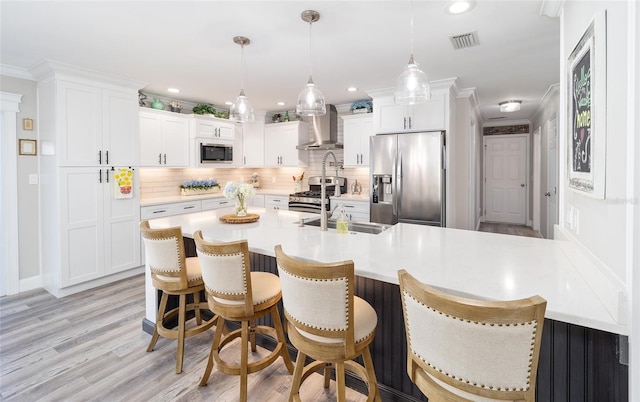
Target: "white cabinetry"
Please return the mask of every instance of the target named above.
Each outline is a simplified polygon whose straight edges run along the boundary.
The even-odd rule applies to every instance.
[[[233,207],[235,206],[235,202],[229,199],[225,198],[216,198],[212,199],[208,199],[202,200],[202,211],[218,209]]]
[[[288,210],[288,201],[289,197],[287,196],[265,195],[265,203],[264,207],[265,209]]]
[[[307,151],[297,150],[296,145],[303,143],[308,142],[308,127],[307,123],[300,121],[282,123],[266,124],[264,130],[264,144],[265,166],[272,166],[280,167],[289,166],[299,166],[307,164]]]
[[[373,119],[371,114],[355,114],[353,115],[346,115],[342,116],[343,120],[343,133],[344,155],[344,165],[356,167],[369,166],[369,140],[370,136],[374,135],[373,124]]]
[[[70,67],[46,61],[32,70],[38,81],[38,120],[40,124],[39,137],[42,152],[39,157],[41,227],[40,231],[42,286],[56,296],[63,296],[142,272],[140,256],[140,239],[138,226],[140,218],[138,182],[138,90],[143,84]],[[116,199],[112,167],[134,167],[134,180],[133,199]]]
[[[336,198],[332,197],[331,200],[331,209],[336,205],[342,204],[345,210],[348,220],[354,222],[370,222],[369,200],[365,199],[359,200],[350,199],[346,199],[341,197]],[[333,218],[337,218],[339,215],[339,209],[334,212]]]
[[[141,108],[139,111],[140,133],[140,165],[146,167],[189,167],[189,117],[171,112]]]
[[[193,137],[226,140],[234,140],[235,136],[235,125],[230,121],[209,116],[199,115],[194,115],[194,119],[195,129]]]
[[[408,131],[446,130],[446,125],[445,117],[446,107],[445,103],[446,97],[444,94],[432,94],[431,100],[425,103],[410,105],[396,105],[392,96],[386,96],[373,99],[374,107],[373,113],[375,133],[388,133]]]
[[[250,198],[248,202],[248,206],[263,208],[265,207],[265,195],[260,194],[256,194],[254,197]]]
[[[244,123],[242,128],[243,146],[242,148],[243,152],[243,158],[242,165],[249,167],[262,167],[265,163],[265,150],[264,129],[265,125],[263,121],[259,121],[256,115],[256,121]]]

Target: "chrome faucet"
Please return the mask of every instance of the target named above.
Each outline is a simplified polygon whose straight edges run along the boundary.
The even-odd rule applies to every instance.
[[[322,162],[321,189],[321,202],[324,203],[326,196],[326,161],[328,156],[331,155],[333,158],[336,169],[335,170],[335,186],[334,197],[340,197],[340,187],[338,177],[338,164],[337,159],[333,151],[328,151],[323,155]],[[329,218],[333,213],[335,209],[327,213],[326,209],[322,203],[323,207],[321,209],[321,231],[327,231],[327,222]]]

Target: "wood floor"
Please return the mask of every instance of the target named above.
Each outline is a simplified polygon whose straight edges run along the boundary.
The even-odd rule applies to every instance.
[[[214,369],[206,387],[198,386],[209,352],[213,331],[206,332],[186,340],[183,374],[175,374],[176,341],[160,338],[153,352],[145,352],[151,336],[141,330],[145,304],[144,291],[144,275],[139,276],[63,298],[57,299],[42,289],[0,298],[0,401],[237,401],[239,393],[239,377],[222,374]],[[249,375],[248,398],[252,401],[287,401],[291,377],[280,358],[276,363],[259,373]],[[304,401],[335,401],[335,385],[332,381],[328,391],[322,387],[322,376],[315,374],[303,386],[301,396]],[[346,390],[349,401],[365,401],[366,397],[352,390]],[[237,356],[239,344],[228,350],[228,356]],[[265,351],[260,349],[253,357],[257,359]]]
[[[530,237],[543,238],[539,231],[534,230],[530,227],[522,225],[518,225],[502,223],[488,222],[481,222],[478,230],[483,232],[487,232],[505,234],[521,236]]]

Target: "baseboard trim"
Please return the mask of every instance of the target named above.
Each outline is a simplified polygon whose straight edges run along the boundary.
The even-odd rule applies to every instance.
[[[23,292],[35,289],[42,288],[42,282],[41,277],[42,276],[39,275],[28,278],[19,280],[19,292]]]

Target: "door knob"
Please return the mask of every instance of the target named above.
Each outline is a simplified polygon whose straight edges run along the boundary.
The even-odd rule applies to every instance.
[[[522,185],[521,183],[521,187],[525,187],[525,186],[524,182]]]
[[[544,196],[549,197],[550,197],[551,193],[550,195],[550,192],[546,192],[544,195]]]

